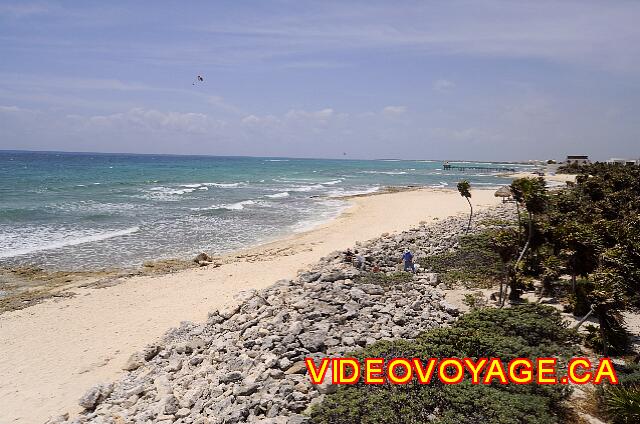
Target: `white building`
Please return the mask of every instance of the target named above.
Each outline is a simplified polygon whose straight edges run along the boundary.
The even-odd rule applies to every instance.
[[[587,164],[591,163],[587,155],[568,155],[566,159],[566,164],[575,164],[580,165]]]
[[[616,158],[612,158],[607,161],[607,163],[616,164],[623,164],[623,165],[627,164],[636,165],[640,165],[640,159],[630,159]]]

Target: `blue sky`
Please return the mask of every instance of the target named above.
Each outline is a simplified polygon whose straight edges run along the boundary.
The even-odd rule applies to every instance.
[[[214,1],[202,2],[0,1],[0,148],[7,149],[319,157],[375,158],[379,157],[502,160],[560,158],[567,154],[589,154],[598,159],[640,156],[640,29],[640,1],[544,1],[528,2],[485,0],[461,1],[336,1]],[[191,85],[198,73],[205,78],[204,84]]]

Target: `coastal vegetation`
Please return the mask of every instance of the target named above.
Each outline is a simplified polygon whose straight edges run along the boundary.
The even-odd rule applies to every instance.
[[[437,273],[440,281],[450,286],[456,283],[462,283],[469,288],[484,287],[491,287],[502,279],[504,272],[499,255],[492,245],[493,238],[498,236],[500,230],[488,230],[477,233],[467,234],[460,237],[459,248],[421,258],[418,262],[421,268],[430,270]]]
[[[556,423],[567,413],[561,403],[569,394],[568,386],[557,385],[541,386],[533,384],[523,385],[472,385],[468,375],[461,384],[446,385],[434,379],[430,385],[409,384],[405,385],[365,385],[361,383],[351,386],[343,386],[334,394],[328,395],[322,403],[312,410],[311,416],[314,423],[345,423],[354,424],[431,422],[441,424],[469,422],[516,423]],[[574,333],[567,329],[558,312],[547,306],[527,304],[505,309],[487,308],[475,310],[463,316],[450,327],[427,331],[414,340],[385,341],[376,343],[353,355],[359,360],[366,357],[383,358],[405,357],[409,358],[454,357],[463,358],[500,357],[504,362],[519,357],[558,357],[565,361],[577,352],[574,342],[576,338]]]
[[[623,353],[627,349],[628,339],[622,320],[621,310],[640,306],[638,291],[640,287],[640,173],[640,167],[599,164],[582,166],[575,183],[544,198],[539,196],[539,203],[525,219],[527,223],[525,229],[530,248],[529,252],[515,268],[525,278],[537,278],[545,283],[543,289],[546,294],[558,294],[568,300],[568,309],[577,314],[591,313],[598,319],[599,329],[587,342],[603,354]],[[517,179],[511,187],[519,183]],[[531,205],[526,204],[528,212]]]
[[[457,188],[461,196],[465,198],[469,204],[470,210],[470,214],[466,232],[469,232],[473,215],[473,207],[470,200],[471,196],[470,190],[471,186],[468,180],[463,180],[457,183]]]

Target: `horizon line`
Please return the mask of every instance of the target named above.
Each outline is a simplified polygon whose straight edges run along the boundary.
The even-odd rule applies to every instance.
[[[94,155],[114,155],[123,156],[127,155],[144,156],[165,156],[188,157],[206,157],[229,158],[246,158],[267,159],[322,160],[369,161],[397,161],[418,162],[422,161],[439,162],[451,161],[474,162],[503,163],[526,163],[534,161],[546,162],[547,159],[503,160],[454,159],[440,159],[426,158],[414,159],[392,158],[376,158],[370,159],[335,157],[337,158],[327,157],[304,157],[282,156],[263,156],[239,155],[192,154],[174,153],[145,153],[123,152],[74,151],[62,150],[40,150],[18,149],[0,149],[0,153],[8,152],[21,153],[50,153]]]

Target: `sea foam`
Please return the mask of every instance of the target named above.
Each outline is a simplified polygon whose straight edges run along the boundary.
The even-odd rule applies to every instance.
[[[9,258],[46,250],[58,249],[69,246],[73,246],[87,243],[100,241],[135,233],[139,231],[140,227],[136,226],[120,230],[101,232],[89,235],[76,237],[72,237],[50,242],[18,249],[4,251],[0,251],[0,258]]]

